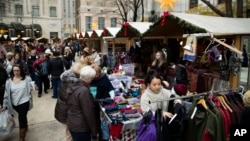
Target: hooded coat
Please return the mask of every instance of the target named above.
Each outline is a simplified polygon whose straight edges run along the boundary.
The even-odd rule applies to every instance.
[[[70,131],[77,132],[86,132],[91,131],[92,134],[95,135],[97,134],[97,130],[96,121],[94,110],[94,100],[91,94],[90,95],[89,87],[86,82],[85,82],[77,77],[71,70],[68,70],[61,75],[61,81],[62,79],[60,94],[60,98],[68,104],[67,116],[66,123]]]

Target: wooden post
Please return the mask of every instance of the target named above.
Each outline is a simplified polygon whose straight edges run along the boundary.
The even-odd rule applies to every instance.
[[[231,72],[230,75],[229,81],[230,83],[230,87],[233,88],[239,87],[240,83],[240,75],[236,75]],[[241,47],[241,36],[240,35],[236,35],[234,39],[235,42],[234,43],[237,49],[240,51]]]

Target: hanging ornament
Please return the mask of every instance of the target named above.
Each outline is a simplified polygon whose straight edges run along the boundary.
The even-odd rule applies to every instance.
[[[123,26],[124,28],[124,35],[126,38],[127,34],[127,31],[129,24],[128,22],[125,22]]]
[[[174,3],[177,1],[175,0],[154,0],[156,1],[162,4],[161,5],[160,7],[161,9],[165,7],[167,11],[169,7],[173,10],[174,8]]]

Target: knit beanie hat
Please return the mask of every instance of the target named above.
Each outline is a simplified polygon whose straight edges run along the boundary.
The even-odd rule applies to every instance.
[[[187,91],[187,86],[183,84],[176,84],[174,87],[175,93],[180,96],[185,95],[186,95]]]

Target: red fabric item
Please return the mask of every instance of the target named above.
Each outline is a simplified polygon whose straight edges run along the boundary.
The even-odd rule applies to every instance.
[[[208,131],[209,130],[205,130],[203,134],[202,141],[212,141],[212,139]]]
[[[181,96],[184,95],[186,95],[187,91],[187,86],[183,84],[176,84],[174,87],[174,89],[176,93],[177,94]]]
[[[122,108],[119,110],[123,113],[128,110],[132,110],[132,107],[128,107],[130,108]]]
[[[121,132],[122,130],[123,124],[121,123],[113,124],[113,122],[110,126],[110,135],[113,137],[120,139],[122,136]]]

